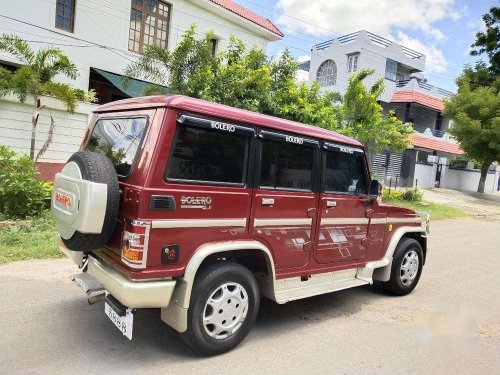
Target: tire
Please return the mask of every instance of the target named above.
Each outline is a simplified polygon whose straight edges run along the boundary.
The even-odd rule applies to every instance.
[[[76,163],[80,169],[82,177],[85,180],[107,184],[107,201],[105,215],[101,233],[97,234],[85,234],[77,231],[68,239],[62,238],[63,243],[69,250],[76,251],[89,251],[96,250],[106,245],[113,233],[116,222],[119,207],[120,195],[118,180],[116,172],[111,160],[103,154],[89,151],[80,151],[73,154],[68,161]]]
[[[228,351],[234,348],[247,336],[257,317],[260,301],[260,295],[258,285],[253,275],[247,268],[235,263],[221,262],[209,265],[197,275],[193,286],[188,313],[188,326],[187,331],[181,334],[182,339],[194,350],[202,355],[209,356],[217,355]],[[214,324],[204,324],[204,316],[213,317]],[[222,290],[225,284],[228,288],[228,293]],[[207,303],[211,297],[217,302]],[[225,334],[223,328],[229,328]],[[238,289],[237,284],[245,290]],[[246,293],[246,303],[243,297]]]
[[[393,255],[391,274],[389,281],[382,283],[384,289],[393,294],[398,295],[408,295],[416,286],[420,278],[423,267],[423,252],[420,243],[414,239],[410,238],[405,238],[399,242]],[[413,263],[418,260],[418,264]]]

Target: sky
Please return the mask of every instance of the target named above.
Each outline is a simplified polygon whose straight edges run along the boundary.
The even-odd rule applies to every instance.
[[[479,59],[469,55],[470,45],[474,42],[476,32],[485,29],[481,17],[493,6],[498,6],[500,1],[496,0],[332,0],[280,0],[276,1],[256,0],[235,0],[240,4],[268,18],[276,24],[285,35],[284,39],[268,44],[268,54],[275,55],[287,48],[299,59],[309,55],[312,45],[363,29],[387,38],[426,55],[426,65],[425,76],[430,84],[452,91],[456,89],[455,80],[465,64],[473,63]]]

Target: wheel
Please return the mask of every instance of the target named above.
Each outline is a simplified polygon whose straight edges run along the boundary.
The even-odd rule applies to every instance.
[[[184,341],[193,349],[200,354],[208,356],[220,354],[228,351],[235,347],[247,336],[255,321],[259,309],[260,297],[258,285],[253,275],[247,268],[235,263],[222,262],[210,265],[201,271],[195,280],[192,291],[188,313],[188,326],[187,331],[181,334]]]
[[[119,208],[120,195],[118,179],[115,169],[110,159],[103,154],[89,151],[80,151],[75,153],[71,156],[62,172],[64,174],[67,169],[69,173],[79,176],[82,179],[107,185],[107,191],[106,204],[102,228],[100,233],[82,233],[76,230],[66,223],[61,223],[58,227],[63,243],[69,250],[76,251],[91,251],[103,247],[108,241],[113,233]],[[81,203],[79,209],[80,211],[85,210],[85,202]],[[82,215],[82,212],[76,212],[76,215]]]
[[[423,252],[420,243],[414,239],[406,238],[401,241],[397,246],[393,256],[390,280],[381,284],[388,291],[396,295],[405,295],[410,293],[416,286],[420,278],[423,266]]]

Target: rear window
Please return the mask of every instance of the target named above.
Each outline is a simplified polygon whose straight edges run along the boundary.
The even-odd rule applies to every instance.
[[[167,180],[183,180],[204,183],[235,184],[244,185],[246,165],[249,141],[248,137],[240,134],[221,132],[181,125],[177,129],[177,133],[173,153],[170,159],[169,169],[166,174]]]
[[[112,162],[118,175],[122,177],[128,176],[131,170],[146,128],[147,122],[147,117],[136,117],[132,118],[111,118],[98,120],[89,139],[86,149],[90,151],[99,152],[105,154]]]

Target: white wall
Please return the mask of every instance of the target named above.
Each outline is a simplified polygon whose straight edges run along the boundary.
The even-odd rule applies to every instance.
[[[417,163],[415,166],[414,180],[413,183],[418,185],[418,188],[430,188],[434,187],[435,173],[436,169],[435,169],[434,165],[430,165]]]
[[[122,74],[125,66],[136,59],[138,55],[128,51],[128,41],[131,0],[108,0],[104,2],[97,0],[77,0],[74,34],[55,28],[56,0],[26,0],[17,2],[0,1],[0,14],[24,21],[48,29],[44,30],[39,28],[0,17],[0,33],[14,33],[26,40],[43,42],[29,42],[34,49],[46,46],[47,43],[66,44],[60,47],[77,66],[79,71],[78,79],[72,82],[75,86],[85,90],[88,89],[90,67],[98,68],[118,74]],[[213,29],[221,42],[221,49],[233,33],[248,45],[266,49],[268,40],[278,39],[254,24],[207,1],[193,0],[168,0],[173,9],[169,37],[169,48],[175,48],[183,33],[192,23],[196,23],[201,34]],[[12,56],[0,53],[0,61],[17,62]],[[110,48],[102,48],[73,38],[79,38]],[[67,81],[61,77],[60,81]]]
[[[41,105],[47,105],[51,110],[43,109],[40,114],[37,127],[35,157],[47,137],[50,124],[50,114],[54,118],[55,126],[53,141],[43,156],[38,161],[45,162],[65,162],[79,148],[88,125],[89,116],[96,105],[84,103],[79,104],[74,114],[69,114],[60,103],[51,98],[41,97]],[[32,98],[28,97],[27,102],[23,104],[18,102],[16,97],[11,96],[0,98],[0,144],[11,147],[14,151],[29,154],[31,138],[31,122],[33,111]]]
[[[463,191],[470,191],[474,192],[477,191],[478,186],[480,178],[480,172],[478,171],[465,170],[451,169],[451,168],[447,170],[445,182],[441,185],[446,188]],[[493,192],[497,191],[498,182],[500,170],[497,170],[496,173],[488,173],[485,184],[485,192]]]

